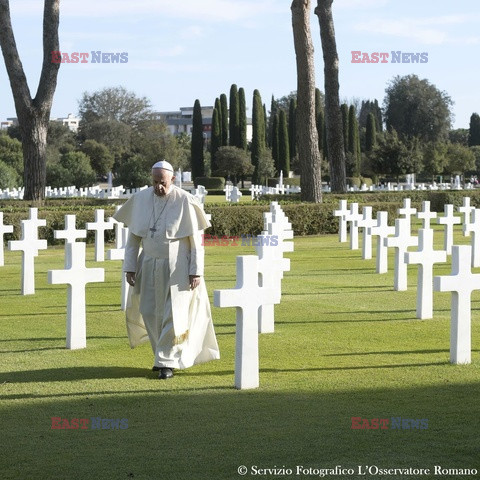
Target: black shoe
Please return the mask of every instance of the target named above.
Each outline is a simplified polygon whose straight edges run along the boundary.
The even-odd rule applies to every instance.
[[[159,379],[168,379],[173,377],[173,370],[172,368],[162,367],[160,370]]]
[[[162,367],[154,366],[152,367],[152,371],[159,371],[162,369],[160,368]]]

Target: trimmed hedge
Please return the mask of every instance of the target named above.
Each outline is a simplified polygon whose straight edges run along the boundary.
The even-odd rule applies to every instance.
[[[225,178],[223,177],[199,177],[195,178],[194,183],[195,187],[199,187],[197,186],[200,185],[204,186],[207,190],[212,189],[217,189],[223,190],[224,187],[225,189]]]
[[[379,210],[389,212],[389,223],[393,225],[399,209],[407,197],[411,198],[413,207],[420,209],[422,201],[430,200],[432,211],[443,212],[444,204],[451,203],[457,207],[463,204],[463,196],[469,196],[473,206],[480,206],[480,191],[423,191],[401,192],[358,192],[346,194],[324,194],[322,204],[300,203],[297,195],[281,196],[269,196],[252,205],[214,203],[205,205],[205,211],[212,214],[212,227],[206,232],[215,236],[258,235],[264,229],[263,212],[269,211],[270,200],[278,200],[292,225],[295,235],[313,235],[337,233],[339,222],[333,213],[338,207],[340,199],[346,199],[349,203],[358,202],[360,206],[371,205],[374,218]],[[75,214],[77,219],[77,228],[84,228],[85,223],[94,221],[95,210],[102,207],[105,211],[105,219],[113,215],[116,205],[122,204],[124,200],[72,199],[55,199],[46,201],[44,207],[39,208],[39,218],[47,219],[47,226],[39,229],[40,238],[47,239],[49,245],[62,244],[63,240],[54,240],[54,230],[64,230],[64,215]],[[21,220],[28,218],[29,202],[14,200],[0,200],[0,209],[4,214],[4,224],[14,225],[14,233],[4,235],[4,241],[21,238]],[[108,230],[105,235],[106,242],[114,241],[114,230]],[[94,232],[90,231],[87,235],[87,242],[94,242]]]

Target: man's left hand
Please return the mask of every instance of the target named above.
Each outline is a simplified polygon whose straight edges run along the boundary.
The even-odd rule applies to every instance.
[[[189,275],[190,288],[193,290],[194,289],[199,286],[200,282],[200,276],[196,275]]]

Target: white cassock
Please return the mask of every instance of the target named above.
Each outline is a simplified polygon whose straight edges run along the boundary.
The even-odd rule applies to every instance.
[[[132,348],[149,339],[153,350],[155,366],[181,369],[219,358],[219,350],[214,331],[209,300],[203,276],[204,264],[204,251],[201,234],[210,225],[199,203],[193,196],[173,184],[165,197],[154,195],[153,186],[131,197],[113,217],[129,227],[129,236],[126,249],[123,271],[136,272],[135,288],[130,287],[126,311],[127,331]],[[200,275],[200,285],[191,291],[189,283],[189,275]],[[140,245],[144,248],[139,256]]]

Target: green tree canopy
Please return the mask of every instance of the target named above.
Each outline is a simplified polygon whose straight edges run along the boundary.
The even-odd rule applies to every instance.
[[[13,167],[0,160],[0,189],[15,188],[21,186],[22,182],[21,183],[21,178]]]
[[[114,157],[106,146],[94,140],[89,139],[84,142],[80,150],[87,155],[90,159],[91,165],[97,176],[101,177],[106,175],[112,170],[114,163]]]
[[[103,89],[92,93],[84,92],[79,104],[79,112],[81,119],[80,126],[82,129],[82,124],[94,122],[98,120],[113,121],[120,122],[133,127],[139,126],[143,121],[152,119],[151,102],[145,97],[139,97],[133,92],[129,91],[121,85],[117,87],[107,87]]]
[[[54,187],[63,187],[75,185],[78,188],[92,186],[96,179],[95,173],[90,164],[90,160],[88,156],[81,152],[68,152],[61,155],[59,163],[47,165],[47,185]]]
[[[0,161],[12,168],[18,176],[23,176],[23,160],[22,145],[20,141],[15,138],[12,138],[8,135],[2,133],[0,136]]]
[[[451,175],[464,174],[468,172],[474,171],[476,167],[475,162],[475,156],[472,150],[460,144],[454,143],[448,143],[446,155],[448,161],[444,172]]]
[[[241,148],[230,146],[221,146],[216,153],[215,158],[218,168],[217,172],[223,176],[232,178],[234,184],[236,184],[239,177],[252,174],[254,169],[249,156],[247,152]]]
[[[384,103],[385,118],[387,129],[394,128],[399,135],[409,137],[418,137],[423,141],[437,142],[446,139],[451,125],[452,114],[450,109],[453,103],[447,93],[439,90],[426,79],[420,79],[415,75],[396,76],[387,87]]]

